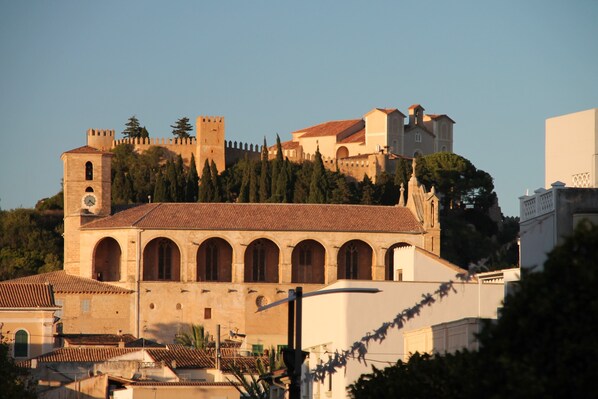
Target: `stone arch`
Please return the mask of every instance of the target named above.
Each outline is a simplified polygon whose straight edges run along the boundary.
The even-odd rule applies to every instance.
[[[99,281],[120,281],[121,257],[122,252],[119,244],[113,237],[105,237],[98,242],[94,250],[93,263],[93,278]]]
[[[401,243],[396,243],[389,247],[385,253],[385,257],[384,261],[385,267],[385,280],[394,281],[394,250],[397,248],[408,247],[413,245],[405,242],[399,242]],[[402,278],[397,280],[402,282]]]
[[[346,146],[342,146],[338,148],[336,152],[336,159],[341,159],[349,157],[349,151],[347,147]]]
[[[292,283],[307,283],[324,284],[326,250],[322,244],[312,239],[300,241],[292,251],[291,259],[292,269]]]
[[[339,250],[337,258],[337,263],[338,267],[337,272],[337,279],[349,279],[372,280],[373,251],[371,246],[362,240],[352,240],[345,243]]]
[[[250,243],[245,252],[244,259],[244,282],[260,282],[277,283],[279,280],[279,263],[280,251],[278,246],[271,240],[264,238],[259,238]]]
[[[199,247],[197,253],[197,281],[228,282],[232,282],[232,261],[233,253],[232,246],[225,240],[218,237],[213,237],[204,241]]]
[[[163,237],[159,237],[152,240],[145,246],[143,254],[143,281],[180,281],[181,257],[180,251],[175,242],[170,239]]]

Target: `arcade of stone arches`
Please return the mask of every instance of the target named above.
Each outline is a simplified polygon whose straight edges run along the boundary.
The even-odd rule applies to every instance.
[[[233,266],[236,262],[233,247],[223,238],[213,237],[205,240],[200,244],[194,243],[197,247],[195,255],[196,259],[195,282],[233,282]],[[141,281],[181,281],[181,252],[179,246],[168,237],[157,237],[148,242],[143,249],[141,272]],[[244,282],[280,283],[281,258],[279,246],[268,238],[257,238],[247,245],[242,257]],[[312,239],[305,239],[292,246],[291,258],[291,283],[324,284],[328,257],[331,250],[327,250],[320,242]],[[338,249],[336,257],[337,279],[349,279],[372,280],[372,267],[374,263],[374,251],[370,245],[362,240],[352,239],[333,249]],[[116,282],[121,280],[121,248],[117,240],[111,237],[103,237],[96,245],[93,257],[93,277],[98,280]],[[385,280],[393,280],[393,255],[394,248],[412,245],[404,242],[398,242],[385,249],[384,260]]]

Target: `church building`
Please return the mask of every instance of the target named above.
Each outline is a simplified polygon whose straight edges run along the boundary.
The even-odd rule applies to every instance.
[[[127,325],[117,327],[120,332],[169,343],[189,324],[202,324],[213,336],[219,324],[225,336],[245,336],[247,347],[255,353],[285,343],[287,338],[286,309],[281,307],[269,312],[256,313],[257,307],[286,297],[289,290],[301,285],[308,292],[340,280],[392,280],[394,276],[393,251],[398,247],[413,246],[438,255],[440,250],[440,227],[438,219],[438,199],[433,190],[428,193],[412,175],[406,196],[402,190],[396,206],[248,203],[147,203],[114,213],[111,202],[111,153],[94,145],[94,137],[88,133],[88,145],[65,152],[62,156],[64,167],[64,270],[69,275],[101,281],[132,292],[121,300],[129,302],[129,319]],[[95,309],[93,300],[86,311],[102,313],[104,322],[115,309],[100,304]]]

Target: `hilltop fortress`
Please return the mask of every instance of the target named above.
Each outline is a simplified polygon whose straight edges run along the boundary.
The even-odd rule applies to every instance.
[[[331,170],[340,172],[359,181],[367,174],[374,182],[381,172],[394,173],[398,160],[439,152],[453,152],[453,126],[455,122],[447,115],[425,114],[422,106],[417,103],[408,108],[408,117],[396,108],[374,108],[358,119],[330,121],[292,132],[290,140],[282,143],[283,156],[294,162],[301,162],[314,159],[315,153],[319,149],[326,167]],[[179,139],[175,138],[151,138],[115,139],[115,130],[88,129],[87,134],[87,145],[101,151],[108,151],[120,144],[131,144],[139,152],[147,150],[151,146],[160,146],[177,155],[181,155],[188,166],[192,153],[196,161],[196,166],[199,170],[207,160],[214,161],[219,171],[223,170],[246,156],[250,159],[259,159],[262,147],[258,145],[225,140],[225,120],[223,116],[199,116],[196,120],[196,138]],[[272,145],[268,150],[268,156],[272,158],[276,157],[277,147]]]

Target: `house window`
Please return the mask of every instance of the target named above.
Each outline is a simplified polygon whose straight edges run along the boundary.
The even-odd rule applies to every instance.
[[[253,277],[253,281],[265,281],[265,264],[266,252],[263,244],[261,241],[257,241],[253,249],[252,260],[253,258],[253,266],[252,271]]]
[[[354,243],[348,245],[345,254],[345,279],[358,279],[358,251]]]
[[[163,280],[170,280],[172,277],[172,246],[170,242],[166,241],[162,241],[159,245],[158,252],[158,279]]]
[[[216,243],[211,242],[207,245],[206,252],[206,281],[218,281],[218,249]]]
[[[212,315],[212,309],[210,308],[204,308],[204,319],[206,320],[211,319]]]
[[[263,344],[252,344],[252,355],[255,356],[260,356],[264,354]]]
[[[92,162],[88,161],[85,165],[85,179],[88,180],[93,180],[93,166]]]
[[[289,345],[277,345],[277,353],[282,353],[283,350],[289,347],[287,346]]]
[[[14,357],[28,357],[29,341],[29,334],[24,330],[20,330],[15,333],[14,353]]]
[[[83,299],[81,302],[81,309],[82,313],[89,313],[90,311],[90,299]]]
[[[421,132],[417,131],[419,132],[415,132],[415,142],[422,142],[422,137]]]

